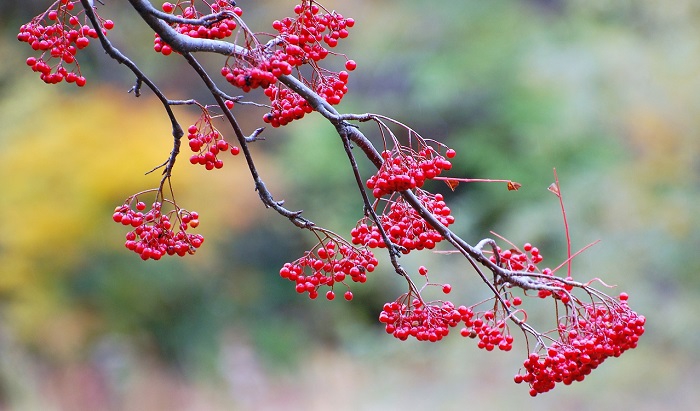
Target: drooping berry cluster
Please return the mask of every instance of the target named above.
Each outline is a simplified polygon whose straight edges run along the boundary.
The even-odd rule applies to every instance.
[[[408,190],[422,187],[425,181],[440,175],[442,171],[451,169],[452,165],[445,157],[429,146],[425,146],[416,152],[406,147],[402,147],[389,151],[381,152],[384,161],[378,172],[367,180],[367,187],[371,189],[375,198],[379,198],[385,195],[400,191]],[[450,151],[448,155],[454,156],[454,151]]]
[[[285,87],[271,86],[265,90],[265,95],[269,97],[271,101],[271,111],[263,116],[263,121],[270,124],[274,127],[284,126],[290,122],[302,118],[313,111],[312,106],[301,96]]]
[[[220,153],[230,151],[231,155],[236,155],[240,153],[240,147],[231,145],[225,140],[221,134],[212,124],[212,119],[208,112],[204,109],[202,114],[197,122],[188,128],[188,144],[190,148],[194,153],[189,160],[191,164],[198,164],[204,166],[207,170],[218,169],[222,168],[224,163],[218,156]],[[231,108],[234,105],[230,104]]]
[[[270,112],[264,115],[263,120],[275,127],[283,126],[295,120],[301,119],[304,115],[313,111],[311,105],[301,96],[285,87],[286,86],[272,86],[265,90],[265,95],[271,100],[271,108]],[[343,97],[348,91],[347,82],[348,84],[349,75],[347,71],[341,71],[337,73],[332,72],[314,77],[314,82],[312,86],[315,92],[331,105],[336,105],[340,103]]]
[[[241,62],[236,61],[237,65],[231,66],[227,64],[222,68],[221,73],[229,83],[245,92],[249,92],[254,89],[259,88],[266,89],[276,82],[278,77],[282,75],[288,75],[292,73],[292,69],[289,64],[276,58],[277,53],[268,59],[259,61],[256,66],[243,66]]]
[[[449,334],[450,328],[456,327],[463,319],[462,311],[466,312],[466,307],[455,308],[454,304],[448,301],[429,303],[424,303],[422,299],[413,295],[411,299],[405,294],[396,301],[384,304],[383,309],[379,316],[379,321],[385,324],[385,331],[401,341],[413,337],[420,341],[437,342]]]
[[[273,29],[277,30],[281,37],[285,38],[288,43],[301,49],[306,57],[316,62],[328,56],[328,51],[321,42],[331,48],[337,46],[339,40],[348,37],[348,28],[354,26],[354,18],[345,18],[337,12],[325,12],[312,1],[304,0],[294,7],[295,17],[287,17],[281,20],[275,20],[272,24]]]
[[[174,255],[183,256],[187,254],[193,254],[203,243],[204,239],[201,235],[187,233],[188,228],[195,228],[199,225],[198,212],[189,212],[177,207],[169,213],[162,213],[162,203],[158,202],[153,203],[151,209],[144,213],[146,206],[145,202],[136,201],[135,210],[131,208],[131,203],[137,198],[132,195],[122,206],[116,207],[113,217],[114,221],[123,225],[135,228],[126,234],[126,248],[135,252],[144,260],[152,259],[156,261],[166,255]],[[173,213],[178,221],[171,221]]]
[[[587,375],[609,357],[617,357],[627,350],[636,347],[638,339],[644,332],[645,317],[639,315],[628,307],[626,294],[620,294],[620,302],[609,302],[586,305],[583,310],[560,324],[558,329],[561,339],[549,346],[545,356],[533,352],[524,362],[525,373],[516,375],[514,379],[516,383],[529,383],[531,396],[549,391],[558,383],[570,384],[575,381],[583,381]]]
[[[366,275],[374,270],[378,262],[372,252],[367,249],[354,247],[339,238],[328,238],[315,246],[302,257],[291,263],[285,263],[280,270],[280,276],[296,283],[296,292],[301,293],[307,293],[311,299],[317,298],[319,287],[324,286],[330,287],[326,294],[326,298],[332,301],[335,297],[334,286],[339,283],[346,285],[348,279],[358,283],[364,283],[367,279]],[[352,292],[348,290],[344,295],[345,300],[351,300],[353,296]]]
[[[271,110],[262,119],[274,127],[282,126],[301,118],[312,110],[306,101],[295,92],[275,83],[280,76],[292,74],[293,70],[307,64],[311,67],[311,76],[307,78],[299,71],[299,78],[331,105],[339,104],[348,90],[347,86],[349,77],[348,71],[354,70],[357,65],[353,60],[347,60],[343,71],[337,72],[319,67],[317,63],[332,54],[326,47],[336,47],[338,40],[348,37],[348,29],[354,25],[354,20],[335,12],[325,12],[318,5],[311,1],[304,0],[293,8],[296,16],[274,21],[272,26],[279,33],[275,39],[265,45],[250,41],[246,47],[248,51],[245,61],[235,60],[232,65],[227,64],[222,70],[222,74],[230,83],[246,92],[257,87],[266,89],[265,93],[271,102]]]
[[[506,319],[500,317],[491,309],[476,315],[471,308],[467,308],[466,312],[462,311],[462,318],[466,327],[461,329],[460,334],[465,337],[476,338],[480,339],[477,344],[478,348],[491,352],[494,348],[498,348],[503,351],[511,351],[514,338],[508,333],[507,328]]]
[[[571,296],[569,292],[573,290],[573,286],[555,277],[552,269],[548,268],[540,269],[537,265],[543,261],[543,257],[538,248],[529,243],[525,243],[522,250],[515,247],[507,249],[496,248],[500,258],[500,263],[501,267],[514,271],[522,271],[541,274],[543,275],[531,279],[547,287],[538,289],[537,294],[539,298],[546,298],[551,296],[566,304],[571,301]],[[490,260],[495,263],[499,260],[495,256],[491,256]],[[572,280],[568,276],[565,280]]]
[[[86,79],[81,73],[76,57],[78,51],[88,46],[91,38],[97,38],[98,34],[96,30],[82,23],[77,15],[72,14],[77,1],[61,0],[54,3],[50,9],[20,27],[20,31],[17,37],[19,41],[28,43],[33,50],[42,52],[40,57],[29,57],[25,62],[34,71],[40,73],[41,80],[48,84],[55,84],[64,80],[68,83],[73,83],[80,87],[86,85]],[[111,20],[104,20],[97,16],[104,34],[115,26]]]
[[[236,6],[232,2],[225,0],[218,0],[213,2],[201,1],[210,9],[211,15],[218,13],[222,13],[220,18],[205,24],[172,23],[172,27],[179,33],[193,38],[214,39],[223,39],[231,36],[238,25],[233,15],[242,16],[242,9]],[[195,0],[181,0],[174,3],[166,2],[162,4],[163,11],[167,13],[177,13],[176,17],[187,19],[198,19],[205,15],[196,9]],[[155,34],[154,45],[154,50],[167,56],[173,52],[172,47],[163,41],[158,34]]]
[[[512,271],[524,271],[533,272],[538,271],[537,264],[544,260],[538,248],[533,246],[529,243],[525,243],[522,251],[516,248],[506,249],[497,248],[497,252],[499,253],[501,266]],[[491,261],[495,263],[497,261],[495,256],[491,256]]]
[[[400,195],[396,198],[379,218],[381,225],[391,241],[404,249],[405,254],[412,250],[433,249],[437,243],[443,240],[442,235],[423,219],[414,208],[409,205]],[[421,190],[417,190],[416,195],[425,208],[429,210],[443,225],[448,226],[454,223],[454,218],[449,207],[445,203],[442,194],[434,194]],[[384,248],[386,245],[377,226],[369,222],[367,218],[363,218],[355,228],[351,230],[352,244],[361,244],[373,248],[379,247]]]

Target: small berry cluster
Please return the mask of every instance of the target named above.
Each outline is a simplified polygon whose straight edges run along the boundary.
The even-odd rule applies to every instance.
[[[645,318],[630,309],[626,303],[627,295],[622,293],[618,304],[612,302],[587,305],[580,316],[571,319],[570,323],[561,323],[558,330],[562,340],[554,343],[547,349],[547,354],[543,356],[533,352],[524,362],[525,374],[517,374],[514,379],[516,383],[529,383],[531,397],[549,391],[558,383],[570,384],[575,381],[582,381],[607,358],[619,356],[625,351],[636,347],[638,339],[644,332]]]
[[[405,254],[412,250],[433,249],[437,243],[443,240],[442,235],[425,221],[400,195],[379,218],[383,228],[391,242],[403,248]],[[417,190],[416,194],[421,203],[445,226],[449,226],[455,221],[450,209],[445,203],[442,194],[432,194],[422,190]],[[376,225],[367,222],[366,216],[351,231],[352,244],[361,244],[373,248],[386,246]]]
[[[346,38],[349,34],[347,29],[354,25],[354,20],[335,12],[323,12],[317,3],[304,0],[293,9],[296,16],[273,21],[272,27],[279,33],[278,37],[283,40],[279,43],[280,48],[259,63],[258,67],[266,61],[271,61],[267,65],[275,77],[291,74],[292,68],[308,64],[312,67],[314,73],[310,81],[303,79],[310,87],[330,104],[334,105],[339,104],[348,90],[349,71],[353,70],[358,66],[354,60],[347,60],[343,71],[335,72],[319,68],[317,63],[331,54],[325,46],[332,48],[338,44],[338,40]],[[265,93],[271,101],[271,110],[262,119],[274,127],[282,126],[301,118],[312,110],[304,99],[292,91],[281,87],[276,87]]]
[[[303,118],[305,114],[311,113],[313,109],[303,97],[285,87],[270,86],[265,91],[265,95],[271,100],[271,110],[263,116],[263,121],[270,124],[274,127],[283,126],[293,121]],[[340,103],[343,97],[348,91],[347,84],[349,77],[347,71],[341,71],[339,72],[316,76],[314,84],[315,92],[331,105],[336,105]]]
[[[396,301],[384,304],[383,309],[379,316],[379,321],[385,324],[386,332],[403,341],[411,337],[421,341],[437,342],[449,334],[450,328],[456,327],[464,318],[459,310],[466,307],[455,308],[454,304],[448,301],[425,304],[419,297],[415,297],[408,303],[408,296],[404,295]]]
[[[206,25],[198,25],[182,23],[174,23],[173,28],[179,33],[193,38],[214,39],[223,39],[229,37],[237,27],[237,23],[234,17],[225,17]],[[193,0],[178,1],[175,5],[169,2],[162,3],[162,10],[167,13],[173,13],[177,9],[181,12],[176,17],[188,19],[199,19],[204,15],[196,9]],[[202,2],[209,7],[212,14],[224,12],[229,12],[238,16],[242,16],[242,9],[233,5],[232,2],[225,0],[219,0],[210,4],[205,1]],[[162,40],[158,34],[155,34],[154,45],[154,50],[167,56],[171,54],[173,50],[170,46]],[[189,3],[189,6],[183,7],[181,3]]]
[[[230,151],[231,155],[236,155],[240,153],[240,148],[229,144],[212,124],[210,115],[204,110],[199,120],[188,128],[188,133],[189,147],[194,153],[189,160],[191,164],[202,165],[208,170],[223,168],[223,160],[218,158],[219,153]],[[228,100],[227,106],[233,107],[232,101]]]
[[[318,297],[318,291],[321,286],[331,287],[326,294],[326,299],[331,300],[335,299],[334,284],[339,283],[344,284],[348,278],[354,282],[361,283],[366,282],[366,273],[373,272],[378,262],[371,250],[353,247],[340,238],[336,238],[321,242],[302,257],[291,263],[285,263],[280,270],[280,276],[296,283],[296,292],[301,293],[307,293],[312,300]],[[353,298],[352,292],[348,290],[344,293],[344,298],[349,301]]]
[[[436,177],[444,170],[451,170],[451,162],[439,154],[431,146],[426,146],[417,152],[405,147],[382,152],[384,161],[378,172],[367,180],[367,187],[371,189],[375,198],[379,198],[385,195],[400,191],[408,190],[422,187],[425,181]],[[455,154],[454,150],[448,150],[446,156],[451,159]]]
[[[533,246],[529,243],[525,243],[523,246],[523,251],[516,248],[508,249],[504,250],[499,247],[497,249],[500,259],[501,266],[509,270],[516,271],[523,271],[534,272],[538,270],[537,264],[541,262],[543,258],[538,248]],[[497,262],[496,257],[492,256],[490,260],[495,263]],[[551,270],[545,269],[543,271],[548,271],[547,274],[551,274]]]
[[[263,116],[263,121],[270,124],[274,127],[284,126],[292,121],[300,119],[313,111],[312,107],[306,100],[296,93],[286,88],[271,86],[265,90],[265,95],[269,97],[271,101],[271,111]]]
[[[188,228],[195,228],[199,225],[198,212],[190,212],[176,207],[175,211],[179,222],[177,232],[173,232],[173,224],[168,213],[162,213],[162,204],[158,202],[153,203],[151,209],[144,213],[147,205],[143,202],[137,202],[135,206],[136,210],[132,209],[130,204],[137,197],[131,196],[123,205],[116,208],[113,217],[114,221],[123,225],[135,228],[126,234],[126,248],[135,252],[144,260],[152,259],[157,260],[166,255],[175,255],[182,256],[195,253],[196,249],[200,247],[204,240],[203,236],[196,234],[190,234],[186,232]]]
[[[573,289],[572,285],[561,281],[553,276],[553,271],[549,268],[539,269],[538,264],[544,260],[538,248],[533,246],[529,243],[525,243],[522,251],[514,247],[510,249],[504,250],[498,247],[497,251],[500,257],[500,266],[513,271],[524,271],[534,273],[540,273],[547,277],[540,277],[535,280],[551,289],[539,289],[537,293],[539,298],[546,298],[551,296],[565,303],[569,303],[571,299],[569,292]],[[490,260],[496,264],[497,260],[495,256],[491,256]],[[565,280],[572,280],[568,276]]]
[[[347,29],[354,24],[354,20],[345,18],[337,13],[320,13],[320,7],[310,1],[304,1],[294,8],[297,17],[273,21],[273,28],[279,32],[277,39],[266,45],[248,39],[246,59],[234,59],[232,64],[227,63],[220,72],[230,84],[247,92],[261,87],[271,102],[271,111],[263,116],[263,120],[274,127],[283,126],[313,111],[311,107],[301,96],[285,87],[276,85],[278,77],[285,75],[291,75],[294,69],[306,64],[310,65],[314,73],[311,81],[301,79],[330,104],[338,104],[347,92],[348,72],[356,68],[356,62],[347,59],[345,66],[348,71],[332,72],[319,68],[317,62],[328,56],[329,52],[320,42],[324,42],[330,47],[334,47],[339,39],[347,37]]]
[[[513,336],[507,332],[507,327],[506,320],[498,317],[494,311],[490,310],[481,313],[475,317],[474,313],[471,309],[467,309],[463,314],[463,319],[465,326],[460,332],[461,336],[473,338],[479,338],[478,347],[487,351],[491,351],[496,347],[503,351],[508,351],[512,350]]]
[[[256,66],[250,67],[233,66],[226,65],[221,70],[221,75],[232,85],[247,93],[254,89],[259,88],[266,89],[276,82],[278,77],[282,75],[287,75],[292,73],[292,67],[287,63],[273,57],[269,59],[258,62]],[[236,64],[242,64],[238,60]]]
[[[40,58],[30,57],[26,60],[26,64],[31,67],[33,71],[40,73],[41,80],[48,84],[55,84],[64,80],[68,83],[73,83],[80,87],[86,85],[86,79],[82,75],[75,56],[78,51],[88,46],[91,38],[97,38],[98,34],[96,30],[80,22],[78,16],[72,14],[77,1],[61,0],[54,3],[53,7],[20,27],[20,31],[17,37],[19,41],[28,43],[36,51],[42,51]],[[103,20],[98,17],[103,33],[113,28],[115,24],[110,20]],[[50,62],[54,59],[59,60],[53,67]],[[65,67],[67,65],[74,65],[70,70]]]
[[[341,14],[334,12],[321,13],[321,8],[312,1],[304,0],[293,8],[296,17],[287,17],[281,20],[275,20],[271,26],[291,45],[298,47],[303,51],[304,57],[317,62],[328,55],[328,50],[322,45],[321,40],[327,46],[332,48],[337,46],[339,40],[347,38],[349,34],[347,29],[355,25],[354,18],[344,18]]]
[[[337,73],[332,73],[322,76],[322,79],[316,84],[316,93],[324,98],[330,105],[336,105],[340,103],[343,97],[348,91],[347,85],[349,78],[349,73],[343,70]]]

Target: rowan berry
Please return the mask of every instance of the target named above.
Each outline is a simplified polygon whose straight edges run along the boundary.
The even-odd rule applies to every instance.
[[[89,37],[97,38],[97,31],[85,25],[81,26],[78,17],[70,13],[74,6],[72,1],[61,1],[54,3],[48,11],[34,18],[28,23],[21,26],[17,39],[30,45],[33,50],[43,52],[39,58],[32,57],[26,60],[27,65],[31,67],[33,71],[40,73],[40,79],[48,84],[55,84],[65,80],[69,83],[74,83],[81,88],[86,82],[81,73],[75,57],[78,51],[88,46],[90,42]],[[103,34],[113,28],[115,24],[110,20],[104,20],[97,15]],[[56,64],[49,64],[54,60]]]
[[[116,208],[113,217],[113,221],[134,228],[126,234],[125,248],[135,252],[144,260],[152,259],[157,260],[166,255],[176,255],[183,256],[187,254],[192,254],[202,245],[204,238],[200,235],[187,233],[188,228],[196,228],[199,224],[199,220],[191,217],[198,217],[197,213],[175,207],[171,212],[163,213],[161,203],[153,203],[152,207],[144,214],[146,207],[144,202],[137,201],[135,206],[136,210],[132,209],[130,205],[136,196],[132,196],[126,200],[124,204]],[[182,221],[178,226],[179,231],[175,232],[172,229],[171,219],[174,215]]]
[[[575,381],[582,381],[593,370],[609,357],[617,357],[627,350],[636,347],[637,341],[644,332],[645,318],[634,313],[622,299],[619,303],[601,303],[585,305],[560,322],[558,329],[562,340],[553,342],[548,348],[546,357],[533,352],[524,363],[525,373],[514,381],[527,382],[530,386],[530,394],[534,396],[549,391],[558,383],[562,382],[567,385]]]
[[[405,147],[400,147],[392,151],[386,151],[381,155],[385,160],[377,173],[367,180],[367,186],[376,198],[399,191],[409,190],[422,187],[425,181],[436,177],[444,170],[451,169],[451,163],[441,156],[432,147],[426,146],[417,152]]]
[[[380,222],[391,242],[403,248],[403,252],[407,253],[413,250],[431,249],[443,239],[442,235],[423,219],[400,195],[394,200],[390,200],[390,204],[380,217]],[[416,195],[421,203],[434,215],[439,222],[446,226],[453,224],[455,219],[450,213],[449,208],[445,205],[443,196],[439,194],[434,195],[422,190],[417,190]],[[353,244],[360,244],[368,246],[369,248],[386,247],[378,228],[373,224],[367,224],[368,219],[362,218],[351,232],[351,237]]]
[[[348,243],[340,237],[334,235],[327,238],[305,253],[302,257],[291,263],[285,263],[280,270],[280,276],[296,283],[297,292],[318,292],[319,287],[326,286],[330,287],[332,292],[336,283],[344,284],[347,278],[357,283],[366,283],[367,274],[374,271],[377,261],[372,252],[364,248],[358,248]],[[352,293],[348,290],[344,295],[344,299],[352,299]],[[326,296],[329,300],[334,298],[335,294],[326,292]],[[303,290],[299,284],[305,285]]]

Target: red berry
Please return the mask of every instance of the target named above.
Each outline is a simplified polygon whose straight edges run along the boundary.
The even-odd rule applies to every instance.
[[[348,71],[352,71],[356,69],[357,65],[355,61],[353,60],[348,60],[345,65],[345,67]]]
[[[353,293],[351,291],[347,291],[344,293],[344,297],[347,301],[351,301],[353,298]]]

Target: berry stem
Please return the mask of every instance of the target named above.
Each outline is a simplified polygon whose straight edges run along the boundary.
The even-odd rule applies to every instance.
[[[566,242],[567,246],[567,259],[565,263],[567,264],[567,277],[571,277],[572,265],[571,261],[573,257],[572,254],[571,241],[568,221],[564,204],[560,185],[557,173],[555,167],[553,171],[555,179],[555,183],[548,189],[552,192],[558,197],[562,214],[565,231]]]

